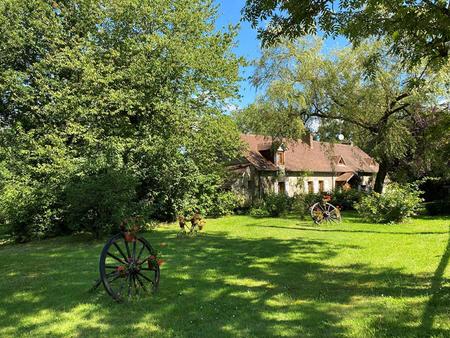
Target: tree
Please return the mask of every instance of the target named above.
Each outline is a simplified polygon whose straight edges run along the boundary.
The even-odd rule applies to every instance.
[[[265,50],[259,62],[253,79],[255,84],[266,88],[267,94],[263,95],[248,109],[241,112],[238,117],[241,125],[252,126],[258,133],[257,111],[260,106],[272,105],[275,109],[272,114],[276,122],[277,114],[281,115],[280,121],[301,121],[311,128],[319,126],[318,133],[322,140],[335,140],[337,134],[341,133],[365,150],[379,162],[379,171],[376,178],[375,190],[381,192],[386,174],[393,170],[400,159],[405,158],[410,151],[416,147],[413,129],[418,117],[424,118],[443,98],[449,95],[449,83],[448,66],[438,73],[428,72],[427,66],[417,67],[406,73],[399,66],[396,58],[389,55],[387,48],[380,42],[367,41],[354,48],[346,48],[328,56],[321,53],[321,42],[308,40],[287,41]],[[276,135],[283,133],[283,128],[287,129],[286,135],[291,135],[292,127],[289,123],[281,123],[271,122],[265,126],[277,125],[279,129],[269,132]],[[267,120],[264,110],[260,116]]]
[[[78,204],[72,201],[92,201],[93,205],[83,205],[84,215],[109,224],[118,223],[112,215],[118,210],[144,210],[154,217],[171,218],[185,197],[202,193],[197,186],[207,178],[218,186],[223,178],[221,167],[239,151],[239,132],[223,113],[226,101],[237,94],[238,69],[240,61],[231,51],[236,30],[222,31],[215,28],[216,8],[207,0],[134,0],[112,1],[90,0],[37,0],[23,1],[5,0],[0,2],[0,150],[1,171],[0,218],[26,237],[54,232],[83,224],[69,224]],[[116,200],[97,204],[94,198],[75,198],[73,190],[80,194],[90,194],[98,182],[106,182],[98,195]],[[209,141],[212,134],[217,147],[212,151]],[[121,178],[127,187],[117,183]]]
[[[247,0],[243,12],[243,17],[252,23],[253,27],[258,27],[259,36],[265,44],[271,44],[283,37],[294,38],[317,33],[319,29],[329,35],[335,36],[341,34],[348,38],[352,43],[357,44],[370,37],[387,38],[393,52],[412,64],[419,64],[424,57],[430,59],[433,65],[440,66],[448,61],[450,46],[450,3],[446,0],[422,0],[418,1],[408,0],[359,0],[355,1],[311,0]]]
[[[391,175],[394,180],[401,182],[412,182],[427,177],[439,178],[439,180],[426,181],[423,185],[441,185],[450,180],[449,162],[450,156],[450,140],[447,133],[450,129],[450,107],[448,103],[444,103],[430,108],[425,112],[421,112],[413,115],[410,126],[410,130],[416,142],[416,146],[409,149],[405,157],[400,160],[396,164],[396,171]]]

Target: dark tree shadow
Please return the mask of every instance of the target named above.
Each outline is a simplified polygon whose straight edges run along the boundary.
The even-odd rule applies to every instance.
[[[439,264],[433,276],[431,283],[430,292],[431,296],[425,307],[422,317],[421,330],[430,334],[437,334],[433,329],[433,323],[435,316],[439,313],[446,312],[447,317],[450,313],[450,280],[444,278],[444,274],[449,262],[450,256],[450,225],[449,227],[449,235],[448,242]]]

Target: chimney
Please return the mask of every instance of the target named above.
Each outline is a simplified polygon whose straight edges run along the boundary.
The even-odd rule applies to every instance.
[[[302,136],[302,142],[303,142],[309,145],[309,146],[312,150],[313,144],[313,137],[311,133],[307,133]]]

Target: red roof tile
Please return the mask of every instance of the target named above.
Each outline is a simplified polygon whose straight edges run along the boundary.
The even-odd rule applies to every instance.
[[[371,157],[358,147],[352,145],[312,141],[310,145],[301,140],[297,140],[283,143],[286,147],[285,156],[285,171],[292,171],[331,172],[349,172],[353,171],[358,172],[376,173],[378,170],[378,165]],[[259,166],[256,162],[255,157],[261,161],[260,165],[267,170],[274,170],[275,165],[259,154],[259,151],[270,149],[272,144],[272,138],[260,135],[242,134],[241,138],[248,146],[249,152],[246,156],[247,160],[259,168]],[[345,164],[338,163],[341,158]],[[259,156],[263,159],[262,161]]]

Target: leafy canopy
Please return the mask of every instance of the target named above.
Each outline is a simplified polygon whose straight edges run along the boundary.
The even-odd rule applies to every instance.
[[[412,64],[419,64],[423,58],[431,59],[433,65],[440,66],[446,63],[449,57],[450,43],[450,3],[446,0],[342,0],[338,1],[330,0],[247,0],[243,12],[244,19],[250,21],[254,27],[258,27],[259,36],[265,44],[271,44],[283,37],[294,38],[314,34],[320,30],[329,35],[335,36],[341,34],[348,38],[352,43],[357,44],[370,37],[386,38],[394,53]]]
[[[302,39],[293,41],[286,40],[275,46],[265,49],[259,61],[253,78],[255,85],[265,87],[265,92],[253,105],[238,114],[237,120],[244,129],[289,137],[293,134],[293,126],[303,123],[311,129],[318,129],[321,140],[336,140],[337,134],[341,133],[365,150],[380,163],[380,169],[377,189],[380,190],[386,172],[394,168],[397,161],[405,157],[416,144],[412,126],[415,126],[419,117],[423,118],[434,112],[440,101],[449,98],[449,79],[448,65],[439,73],[432,72],[425,66],[418,66],[407,72],[403,71],[396,57],[390,56],[387,47],[379,41],[365,41],[355,48],[346,48],[327,55],[321,53],[322,45],[320,40]],[[265,110],[266,106],[271,106],[270,113]]]
[[[170,218],[188,196],[196,201],[206,192],[201,188],[206,184],[218,187],[223,179],[223,164],[229,159],[235,157],[239,149],[238,131],[228,117],[222,113],[227,100],[237,94],[238,67],[241,61],[231,51],[235,34],[233,27],[226,31],[215,29],[216,9],[209,0],[130,0],[114,1],[92,0],[35,0],[25,1],[5,0],[0,2],[0,153],[1,170],[0,219],[27,237],[35,234],[56,232],[62,229],[82,227],[80,214],[104,225],[117,223],[116,210],[143,208],[153,217]],[[104,183],[99,191],[98,182]]]

